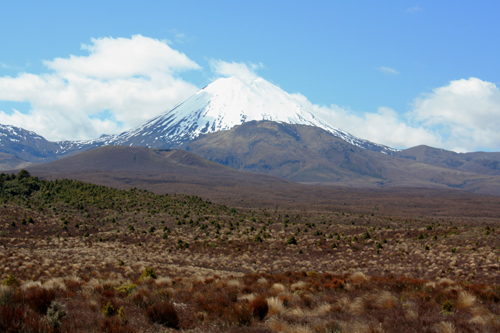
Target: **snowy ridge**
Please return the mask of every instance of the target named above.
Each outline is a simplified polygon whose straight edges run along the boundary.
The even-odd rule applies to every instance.
[[[45,140],[44,138],[34,132],[22,129],[14,126],[8,125],[0,125],[0,141],[1,143],[4,139],[8,139],[10,141],[24,141],[28,139],[28,137],[37,140]]]
[[[97,140],[74,142],[74,144],[83,146],[92,145],[137,145],[151,147],[165,147],[179,144],[194,139],[202,134],[228,130],[245,122],[256,120],[265,120],[293,124],[309,125],[319,127],[352,144],[367,149],[389,153],[395,151],[391,148],[360,139],[324,123],[298,103],[295,98],[280,88],[261,78],[247,79],[236,77],[220,78],[199,91],[170,111],[161,114],[140,126],[117,135],[106,136]]]

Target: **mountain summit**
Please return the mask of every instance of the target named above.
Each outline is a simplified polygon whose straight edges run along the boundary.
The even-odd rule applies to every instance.
[[[308,125],[321,128],[350,143],[359,147],[375,151],[392,152],[391,148],[360,139],[326,124],[301,105],[294,97],[276,86],[261,78],[247,79],[236,77],[229,77],[219,79],[203,88],[173,109],[161,114],[140,126],[120,134],[104,137],[94,141],[106,145],[128,145],[160,148],[178,146],[185,142],[196,138],[200,135],[227,130],[249,121],[257,121],[264,120],[292,124]]]

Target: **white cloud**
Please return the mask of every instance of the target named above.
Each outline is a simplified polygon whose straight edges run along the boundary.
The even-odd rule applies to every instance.
[[[87,139],[94,138],[104,133],[113,133],[136,126],[160,113],[170,109],[197,90],[195,86],[181,79],[176,74],[181,71],[201,68],[185,55],[173,49],[164,41],[136,35],[129,38],[106,38],[92,39],[92,44],[82,46],[89,54],[85,56],[76,56],[72,55],[68,58],[58,58],[43,63],[53,72],[37,75],[23,72],[16,77],[0,77],[0,100],[8,101],[27,102],[31,103],[31,109],[27,115],[14,110],[12,112],[0,111],[0,123],[13,125],[32,130],[51,140],[78,139]],[[106,111],[111,116],[103,119],[98,116]]]
[[[170,33],[172,34],[176,42],[181,44],[193,39],[184,33],[180,32],[176,29],[170,29],[169,32]]]
[[[417,12],[421,10],[421,7],[417,5],[406,9],[406,13],[413,13]]]
[[[227,62],[220,60],[211,60],[210,64],[212,71],[219,75],[226,76],[234,76],[239,77],[250,80],[254,79],[258,77],[256,73],[257,70],[264,67],[262,63],[257,64],[251,63],[245,63]]]
[[[327,106],[321,106],[313,104],[308,101],[306,97],[300,94],[292,94],[298,102],[323,120],[332,126],[338,128],[358,137],[378,143],[397,148],[404,148],[424,144],[435,146],[441,146],[442,144],[438,136],[422,127],[412,127],[399,117],[398,113],[390,108],[382,107],[378,108],[377,113],[365,113],[358,115],[350,111],[335,105]]]
[[[495,84],[475,78],[450,81],[448,86],[436,88],[430,93],[424,94],[415,100],[411,110],[405,114],[400,115],[394,110],[384,107],[379,107],[376,113],[354,113],[335,105],[327,106],[312,105],[302,94],[294,94],[295,98],[304,106],[333,126],[346,131],[358,137],[397,148],[406,148],[423,144],[460,152],[484,150],[500,151],[500,91]]]
[[[66,74],[73,75],[81,75],[98,78],[108,79],[127,78],[133,76],[147,76],[152,77],[159,74],[170,74],[179,70],[194,69],[199,69],[199,66],[185,55],[169,47],[166,42],[138,35],[134,35],[130,39],[124,38],[107,38],[91,39],[92,45],[82,45],[82,49],[87,51],[91,54],[87,56],[76,56],[72,55],[68,58],[57,58],[51,61],[44,61],[47,66],[63,76]]]
[[[382,66],[377,68],[378,70],[384,73],[394,75],[401,74],[395,69],[390,67]]]
[[[434,89],[432,93],[425,94],[415,100],[413,109],[409,115],[413,121],[431,129],[438,130],[442,133],[446,144],[446,148],[458,151],[471,151],[480,149],[499,150],[500,146],[500,133],[499,129],[500,119],[500,91],[495,84],[475,78],[468,78],[449,82],[447,86]]]

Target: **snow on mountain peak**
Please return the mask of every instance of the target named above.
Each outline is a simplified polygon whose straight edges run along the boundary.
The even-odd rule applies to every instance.
[[[161,114],[137,128],[122,133],[96,140],[103,144],[126,145],[139,145],[151,147],[162,147],[175,145],[195,138],[202,134],[210,133],[230,129],[245,122],[264,120],[294,124],[309,125],[319,127],[352,144],[373,150],[388,150],[389,148],[365,141],[332,127],[315,117],[311,112],[307,110],[291,95],[260,77],[229,77],[218,79],[200,90],[173,109]]]

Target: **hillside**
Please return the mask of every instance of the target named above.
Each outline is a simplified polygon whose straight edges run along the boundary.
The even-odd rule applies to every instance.
[[[415,332],[434,332],[457,327],[464,331],[495,332],[500,326],[498,277],[499,263],[498,198],[454,191],[455,197],[437,193],[395,193],[382,204],[383,192],[376,192],[363,209],[348,203],[360,197],[338,194],[334,199],[322,193],[326,200],[347,200],[340,207],[311,205],[306,209],[296,205],[268,208],[257,205],[249,208],[232,207],[190,195],[155,194],[139,189],[121,190],[70,180],[45,181],[22,171],[15,175],[0,174],[0,254],[2,261],[0,276],[0,331],[107,331],[134,332],[173,329],[209,332],[338,331],[369,331],[400,332],[402,327]],[[407,212],[418,205],[428,209],[421,214]]]
[[[395,153],[397,156],[413,160],[417,162],[468,172],[490,175],[500,175],[500,153],[496,152],[488,152],[457,153],[427,146],[418,146]]]
[[[270,122],[248,122],[230,130],[204,135],[183,145],[182,148],[219,163],[237,169],[279,176],[295,181],[302,182],[367,187],[415,187],[463,189],[479,193],[500,194],[500,174],[494,169],[477,169],[463,167],[462,170],[424,158],[408,158],[414,150],[409,150],[391,155],[372,151],[352,145],[324,130],[317,127]],[[481,156],[468,164],[479,164],[485,156]],[[441,154],[451,153],[445,151]]]
[[[141,147],[105,146],[74,155],[49,163],[32,166],[26,168],[33,174],[48,179],[61,179],[66,178],[91,182],[122,189],[128,189],[134,187],[151,190],[157,193],[190,193],[200,195],[208,195],[216,192],[220,195],[231,197],[238,191],[246,195],[251,196],[262,191],[274,193],[291,182],[281,178],[247,172],[242,172],[205,159],[192,153],[182,150],[158,149],[152,149]]]

